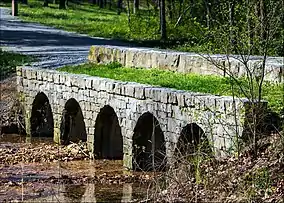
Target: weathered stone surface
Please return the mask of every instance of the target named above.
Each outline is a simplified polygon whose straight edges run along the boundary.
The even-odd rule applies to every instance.
[[[190,53],[148,49],[142,48],[117,47],[113,46],[92,46],[89,55],[89,61],[96,63],[101,63],[105,64],[111,62],[118,62],[127,67],[132,67],[155,68],[163,69],[185,73],[196,73],[206,75],[213,75],[224,76],[229,74],[239,78],[247,75],[247,69],[240,61],[239,56],[232,56],[227,59],[227,57],[223,55],[202,55]],[[284,83],[284,67],[283,60],[279,57],[267,58],[265,73],[265,80],[275,82]],[[262,61],[259,57],[250,56],[249,69],[256,75],[260,74],[259,68]],[[217,66],[213,64],[219,64]]]
[[[234,140],[243,133],[244,125],[246,121],[246,110],[245,106],[250,104],[246,99],[236,99],[226,96],[217,96],[205,94],[151,86],[130,82],[123,82],[102,78],[83,75],[77,75],[48,70],[34,70],[23,66],[21,69],[17,69],[18,73],[17,79],[18,89],[21,96],[21,101],[25,109],[25,117],[27,132],[30,136],[30,121],[32,105],[36,96],[39,92],[43,92],[48,98],[54,118],[54,140],[58,141],[60,133],[60,126],[63,110],[67,101],[73,97],[79,104],[83,114],[86,128],[89,150],[93,152],[94,140],[94,135],[97,117],[101,110],[106,105],[111,106],[116,113],[121,130],[123,138],[124,161],[125,167],[132,168],[132,138],[137,121],[144,113],[148,112],[154,115],[158,121],[163,132],[167,148],[167,156],[170,158],[182,130],[187,124],[196,123],[205,133],[208,139],[212,140],[212,149],[219,155],[225,155],[233,151],[235,145]],[[49,78],[54,78],[51,82]]]

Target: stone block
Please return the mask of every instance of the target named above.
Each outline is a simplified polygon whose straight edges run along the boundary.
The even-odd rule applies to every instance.
[[[53,82],[54,81],[53,76],[53,72],[47,72],[47,81],[49,82]]]
[[[117,82],[117,83],[114,84],[113,93],[120,95],[121,95],[122,89],[122,84]]]
[[[26,69],[25,74],[26,72],[26,78],[29,80],[33,79],[32,78],[31,72],[33,72],[29,69]]]
[[[65,77],[65,81],[64,82],[66,86],[71,87],[72,86],[71,79],[70,75],[68,74],[66,74]]]
[[[179,132],[179,128],[178,124],[176,120],[172,118],[168,118],[168,122],[167,129],[168,132],[176,133]]]
[[[85,85],[84,85],[87,89],[91,89],[92,87],[92,82],[93,80],[89,77],[85,78],[84,77],[84,81]]]
[[[136,86],[138,87],[134,87],[134,94],[135,98],[140,99],[145,99],[145,89],[142,85],[142,87],[140,86]]]
[[[160,102],[161,100],[161,94],[162,88],[152,88],[152,97],[153,101]]]
[[[168,93],[168,103],[173,104],[177,104],[178,100],[177,102],[177,93],[174,91],[172,91]]]
[[[53,82],[56,84],[60,84],[60,74],[58,73],[54,73],[53,76]]]
[[[125,96],[127,96],[134,97],[135,91],[135,86],[130,84],[126,84],[125,86],[125,90],[124,93],[125,91]]]
[[[79,92],[79,88],[74,86],[73,88],[72,86],[72,92],[77,93]]]

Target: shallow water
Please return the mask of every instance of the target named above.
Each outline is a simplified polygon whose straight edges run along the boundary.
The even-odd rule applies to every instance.
[[[70,184],[56,185],[53,189],[53,194],[47,194],[46,196],[33,199],[31,199],[32,201],[49,202],[53,201],[66,202],[125,202],[136,201],[140,199],[145,198],[145,188],[138,184],[126,183],[122,185],[105,185],[97,184],[89,183],[91,184],[78,185]]]
[[[65,162],[60,161],[33,163],[19,163],[12,165],[4,164],[0,164],[0,202],[16,200],[30,202],[122,202],[127,202],[140,200],[146,198],[148,185],[139,181],[131,182],[120,181],[120,178],[125,172],[122,166],[122,161],[102,160],[80,160]],[[26,140],[16,135],[6,135],[0,137],[0,149],[7,148],[22,148],[26,146]],[[43,142],[47,145],[52,145],[52,139],[40,139],[32,139],[32,145],[36,145]],[[81,179],[93,179],[97,180],[95,182],[83,181]],[[142,177],[146,173],[135,172],[130,174],[141,175]],[[61,177],[65,177],[64,181],[59,181]],[[105,181],[100,182],[101,179]]]

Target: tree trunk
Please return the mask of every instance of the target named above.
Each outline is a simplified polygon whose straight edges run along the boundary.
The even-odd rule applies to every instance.
[[[109,8],[111,11],[112,5],[112,0],[109,0]]]
[[[99,7],[102,8],[104,7],[104,0],[99,0]]]
[[[18,16],[18,0],[12,0],[12,16]]]
[[[266,24],[265,26],[266,20],[265,18],[266,14],[266,9],[265,2],[264,0],[260,0],[260,13],[259,11],[260,15],[260,34],[262,42],[264,39],[265,41],[266,36],[265,31]]]
[[[66,0],[60,0],[59,3],[59,9],[66,9]]]
[[[231,46],[230,51],[234,51],[234,38],[233,33],[234,35],[233,31],[234,23],[234,16],[235,4],[234,0],[230,1],[229,2],[229,23],[230,27],[229,30],[230,28],[229,32],[230,31],[229,35],[229,39]]]
[[[208,0],[205,0],[206,10],[206,22],[207,28],[210,28],[210,6]]]
[[[167,39],[166,28],[166,22],[165,7],[165,0],[160,0],[160,24],[161,36],[161,40],[165,41]]]
[[[122,1],[124,0],[118,0],[117,3],[117,13],[119,16],[122,10]]]
[[[167,5],[169,13],[169,18],[171,22],[173,19],[173,9],[172,4],[173,0],[169,0],[168,4],[167,2],[168,7]]]
[[[193,18],[194,14],[193,15],[194,5],[195,5],[193,0],[190,0],[190,17]]]
[[[44,0],[44,4],[43,5],[44,7],[48,7],[48,0]]]
[[[139,8],[139,0],[134,0],[134,2],[133,13],[136,14],[138,12]]]
[[[259,24],[256,20],[254,23],[254,28],[253,26],[254,30],[254,35],[253,39],[255,43],[256,40],[259,36]],[[254,5],[254,14],[257,19],[259,15],[259,3],[257,0]]]

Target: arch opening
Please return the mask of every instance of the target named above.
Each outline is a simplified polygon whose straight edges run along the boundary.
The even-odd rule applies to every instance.
[[[32,107],[32,111],[30,120],[31,126],[31,136],[34,137],[53,137],[54,129],[54,123],[53,116],[50,104],[48,99],[46,95],[42,92],[41,92],[36,95],[36,96],[33,102]]]
[[[175,152],[176,156],[182,158],[185,156],[191,156],[196,155],[197,152],[203,156],[207,156],[212,154],[212,151],[207,138],[204,132],[201,127],[200,127],[195,123],[190,123],[192,124],[188,124],[182,129],[181,134],[178,140],[177,145]]]
[[[123,158],[123,140],[121,130],[121,128],[118,121],[118,118],[114,110],[111,106],[107,105],[102,108],[101,108],[100,112],[97,117],[95,126],[94,143],[94,153],[98,159],[109,159],[122,160]]]
[[[83,141],[83,142],[87,141],[87,136],[85,124],[81,108],[78,102],[73,98],[70,98],[66,103],[63,111],[60,128],[60,134],[61,144],[67,145],[71,142],[78,143],[79,141]]]
[[[157,119],[151,113],[147,112],[142,115],[138,120],[136,125],[134,129],[133,142],[133,169],[140,171],[161,171],[165,169],[166,163],[166,149],[164,135]]]

